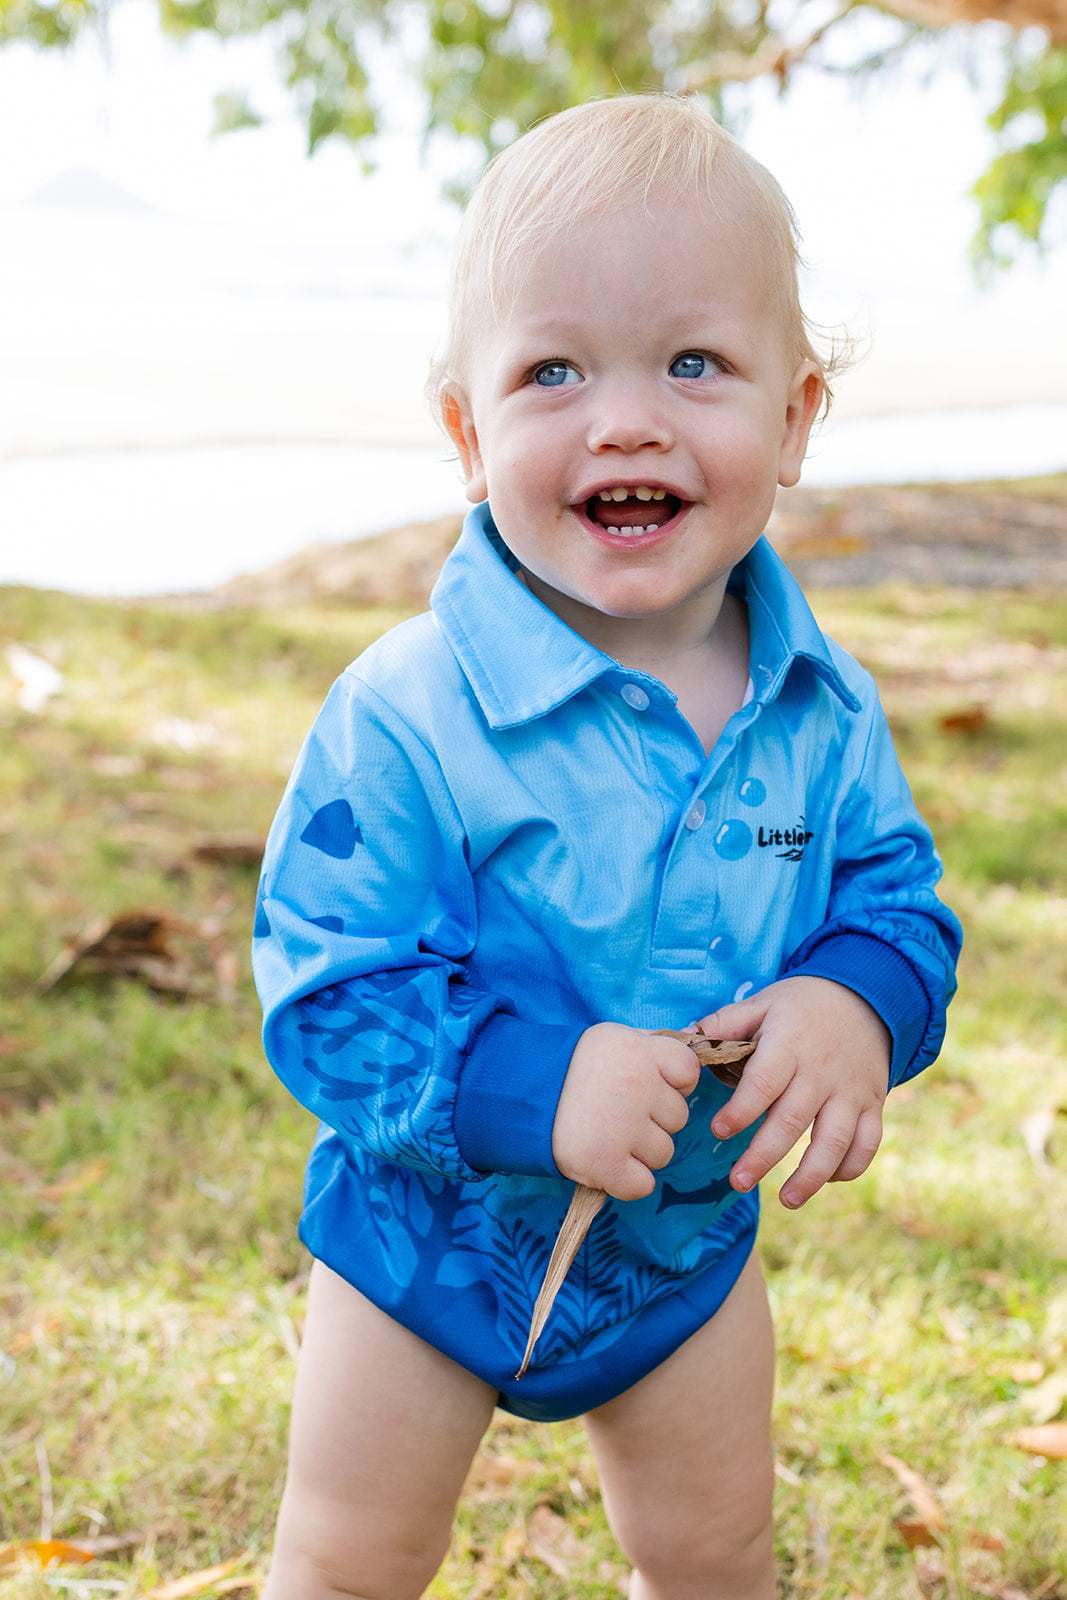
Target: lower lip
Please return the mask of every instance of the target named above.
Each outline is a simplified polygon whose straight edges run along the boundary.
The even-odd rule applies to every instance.
[[[660,526],[640,534],[614,534],[591,519],[585,511],[584,504],[574,508],[585,530],[600,543],[617,550],[641,550],[652,546],[674,533],[683,521],[689,509],[689,502],[683,502],[678,512],[666,522]]]

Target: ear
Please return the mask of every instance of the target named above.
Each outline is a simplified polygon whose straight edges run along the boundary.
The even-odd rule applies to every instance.
[[[442,414],[444,425],[458,452],[466,484],[466,497],[473,505],[487,499],[487,486],[477,434],[472,415],[464,397],[450,389],[442,403]]]
[[[825,383],[819,367],[811,360],[800,363],[791,381],[787,400],[785,426],[780,450],[778,481],[781,486],[792,488],[799,480],[811,429],[821,407],[825,392]]]

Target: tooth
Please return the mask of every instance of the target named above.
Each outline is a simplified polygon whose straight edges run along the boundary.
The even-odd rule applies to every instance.
[[[667,491],[664,489],[661,488],[652,490],[652,499],[659,501],[665,499]]]
[[[650,501],[654,496],[654,491],[645,485],[634,489],[633,493],[640,501]]]
[[[608,526],[607,530],[609,534],[617,536],[621,535],[621,531],[618,527]]]
[[[598,498],[602,501],[611,501],[613,497],[611,490],[604,489],[598,492]]]
[[[616,503],[625,501],[629,496],[629,490],[624,487],[616,487],[610,491],[610,496]]]

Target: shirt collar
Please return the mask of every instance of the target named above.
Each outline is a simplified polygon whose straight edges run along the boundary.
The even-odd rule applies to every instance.
[[[799,660],[806,661],[851,712],[859,711],[861,703],[843,678],[829,644],[817,622],[800,587],[765,537],[761,538],[731,575],[731,586],[736,582],[747,598],[750,628],[750,667],[756,700],[767,702],[778,696],[792,667]]]
[[[501,729],[530,721],[557,707],[598,678],[619,669],[619,664],[584,640],[531,593],[517,577],[517,563],[496,529],[486,501],[468,511],[459,541],[444,566],[429,600],[438,625],[457,659],[490,726]],[[749,607],[751,638],[750,658],[755,698],[765,703],[777,697],[795,660],[804,658],[850,710],[859,710],[859,702],[845,683],[798,584],[765,539],[761,539],[731,576],[731,585],[744,591]]]
[[[575,633],[527,589],[517,576],[517,562],[502,541],[486,501],[468,511],[460,538],[445,564],[429,599],[438,624],[469,682],[490,727],[513,727],[552,710],[618,665]]]

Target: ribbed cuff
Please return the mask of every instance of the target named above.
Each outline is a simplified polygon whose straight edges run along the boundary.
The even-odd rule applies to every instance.
[[[807,942],[790,962],[784,976],[802,975],[826,978],[848,987],[867,1001],[887,1025],[893,1041],[889,1083],[891,1088],[903,1081],[925,1037],[931,1016],[930,999],[913,966],[898,950],[873,935],[843,931]]]
[[[532,1023],[498,1012],[479,1032],[459,1078],[454,1115],[454,1131],[462,1157],[474,1171],[561,1177],[552,1155],[552,1132],[559,1098],[574,1049],[583,1028]]]

